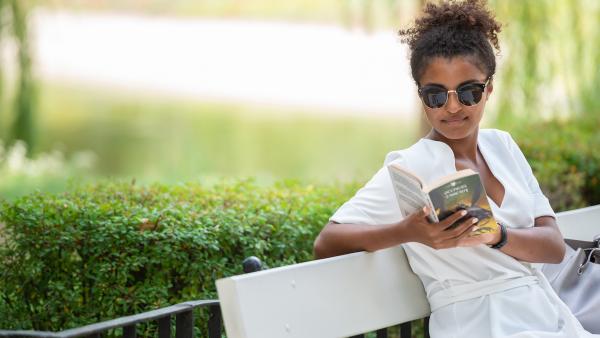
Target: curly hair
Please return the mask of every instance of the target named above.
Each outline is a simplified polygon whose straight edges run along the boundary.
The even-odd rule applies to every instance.
[[[428,3],[424,9],[424,15],[416,20],[413,26],[399,31],[403,43],[407,43],[410,49],[410,62],[413,79],[419,86],[419,81],[430,61],[436,57],[452,58],[458,56],[469,56],[476,66],[490,77],[495,74],[496,66],[495,55],[492,46],[499,52],[498,34],[501,30],[501,24],[497,22],[493,14],[487,9],[485,0],[466,0],[462,1],[450,0],[438,4]]]

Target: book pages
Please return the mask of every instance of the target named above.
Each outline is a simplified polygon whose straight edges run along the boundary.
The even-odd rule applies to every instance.
[[[392,166],[388,166],[388,169],[394,189],[403,217],[405,217],[417,211],[425,206],[429,206],[428,200],[429,200],[428,196],[422,192],[420,182],[407,175],[402,171],[397,169]]]

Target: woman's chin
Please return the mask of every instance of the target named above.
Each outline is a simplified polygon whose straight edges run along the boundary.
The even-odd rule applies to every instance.
[[[442,122],[442,124],[437,126],[436,130],[440,134],[444,136],[445,138],[453,140],[457,140],[466,138],[472,135],[477,128],[472,128],[472,126],[464,123],[460,126],[449,124]]]

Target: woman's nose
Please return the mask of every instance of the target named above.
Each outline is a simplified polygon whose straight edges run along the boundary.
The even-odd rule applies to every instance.
[[[448,100],[445,107],[448,112],[452,114],[454,114],[460,111],[462,107],[462,106],[458,99],[458,94],[454,91],[450,91],[448,94]]]

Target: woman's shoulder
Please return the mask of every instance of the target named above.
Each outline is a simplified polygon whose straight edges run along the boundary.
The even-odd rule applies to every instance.
[[[442,142],[426,139],[421,139],[409,147],[404,149],[393,151],[387,154],[384,164],[384,167],[392,163],[398,164],[418,175],[424,182],[428,182],[441,176],[451,173],[455,171],[454,156],[452,151],[449,146]]]
[[[388,165],[392,163],[406,164],[407,162],[411,162],[411,158],[412,159],[416,157],[422,157],[418,155],[423,153],[427,145],[425,139],[421,139],[412,145],[406,148],[392,151],[387,154],[385,158],[384,165]]]
[[[480,129],[479,132],[479,137],[484,139],[499,142],[497,141],[505,142],[510,139],[512,139],[512,138],[509,132],[503,130],[490,128],[486,128],[484,129]]]
[[[502,130],[489,128],[491,129],[480,129],[479,134],[479,140],[484,142],[488,145],[496,147],[499,146],[503,146],[508,149],[512,149],[516,144],[509,132]]]

